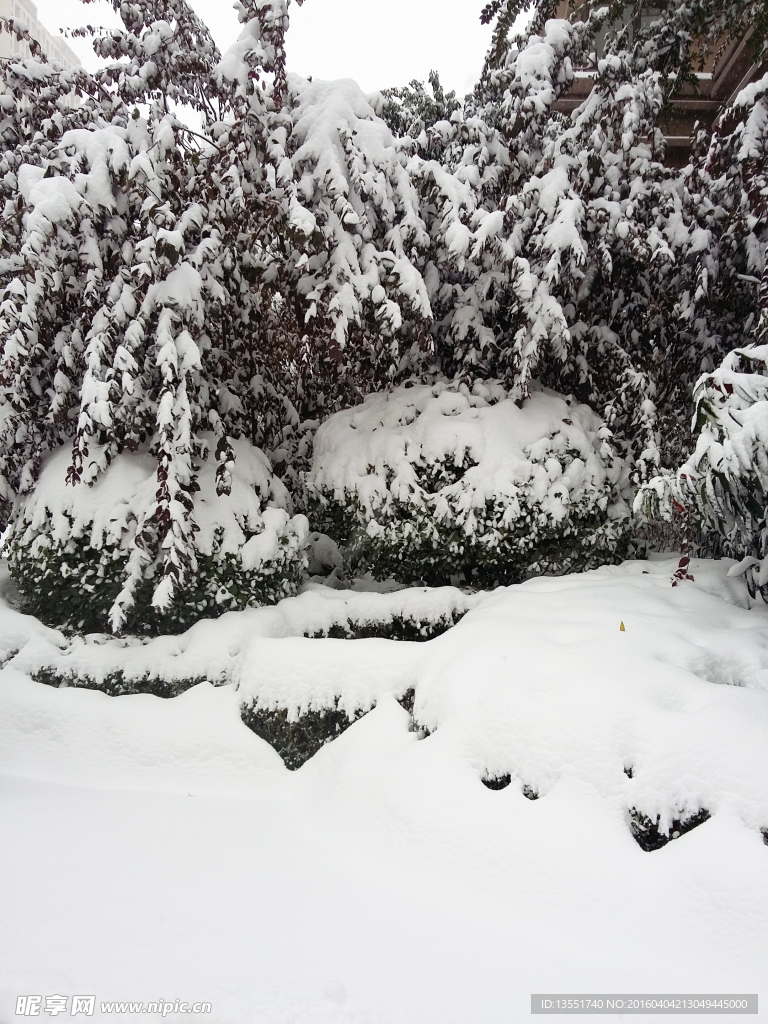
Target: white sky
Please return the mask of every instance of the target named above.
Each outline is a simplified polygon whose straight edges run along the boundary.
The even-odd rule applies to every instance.
[[[431,69],[436,67],[446,88],[454,88],[461,95],[470,90],[478,76],[490,35],[489,27],[478,24],[483,0],[305,0],[303,7],[291,4],[291,27],[288,37],[288,68],[296,73],[321,78],[355,78],[366,92],[406,83],[413,78],[425,79]],[[104,1],[85,6],[77,0],[36,0],[41,21],[51,30],[85,24],[110,24],[116,16]],[[237,37],[238,22],[228,0],[191,0],[192,6],[208,24],[220,48],[225,48]],[[70,40],[70,44],[87,64],[93,65],[93,55],[83,40]]]

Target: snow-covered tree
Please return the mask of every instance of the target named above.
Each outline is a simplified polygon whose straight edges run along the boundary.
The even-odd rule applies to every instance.
[[[719,536],[725,551],[740,558],[753,594],[758,589],[768,598],[768,280],[768,75],[742,90],[720,119],[711,142],[701,177],[702,204],[719,228],[705,237],[718,242],[701,257],[701,286],[692,303],[701,318],[713,313],[723,324],[723,332],[729,339],[752,330],[751,343],[733,349],[717,368],[701,377],[696,386],[695,449],[677,471],[653,479],[638,495],[637,506],[652,516],[671,517],[676,510],[689,516],[705,530]],[[742,296],[741,320],[731,306]],[[724,292],[731,301],[718,303],[718,294]],[[712,249],[721,259],[712,266]]]
[[[113,2],[124,27],[95,39],[95,48],[109,63],[90,78],[83,71],[68,79],[33,60],[6,68],[5,207],[2,214],[6,243],[3,277],[0,451],[1,494],[12,519],[20,515],[48,453],[71,441],[70,485],[93,485],[121,453],[149,446],[156,463],[156,490],[137,517],[125,550],[124,585],[111,610],[111,626],[120,630],[146,578],[155,579],[153,606],[165,615],[199,570],[195,499],[197,476],[208,449],[205,433],[213,431],[219,494],[231,489],[234,438],[274,447],[299,420],[395,375],[410,348],[426,344],[418,323],[430,315],[426,290],[408,255],[426,239],[417,197],[391,136],[358,89],[312,85],[286,76],[284,46],[288,0],[246,0],[240,5],[241,37],[223,58],[185,0]],[[58,98],[65,88],[87,97],[74,115]],[[197,110],[203,131],[191,130],[181,116],[185,107]]]
[[[723,6],[704,0],[694,5],[674,2],[660,12],[641,3],[577,7],[570,21],[552,19],[554,5],[544,0],[534,5],[524,28],[518,28],[524,5],[511,0],[499,0],[486,6],[483,19],[494,22],[493,41],[481,80],[458,117],[434,125],[420,141],[402,140],[412,154],[411,169],[423,192],[431,245],[423,270],[435,319],[433,331],[440,369],[451,376],[500,378],[523,399],[535,378],[591,404],[606,418],[622,448],[633,456],[635,479],[646,480],[662,465],[673,465],[689,451],[688,412],[696,379],[714,367],[730,348],[749,340],[748,310],[755,306],[748,282],[748,251],[736,243],[744,235],[735,209],[742,186],[731,179],[718,188],[706,165],[708,144],[703,132],[684,171],[667,168],[659,123],[665,110],[724,26]],[[593,88],[571,116],[553,110],[583,68],[590,69]],[[735,2],[732,13],[735,27],[744,24],[746,6]]]
[[[308,82],[289,76],[292,125],[287,151],[291,170],[289,215],[300,244],[289,257],[293,276],[287,286],[307,329],[328,337],[326,350],[315,344],[305,357],[310,369],[302,390],[326,384],[326,394],[316,393],[317,411],[333,408],[332,390],[341,388],[348,403],[418,362],[418,349],[428,347],[425,326],[431,314],[426,287],[412,257],[428,243],[417,191],[407,172],[405,157],[396,146],[391,134],[358,87],[348,80],[336,83]],[[330,358],[337,369],[329,380],[321,360]]]
[[[444,372],[501,378],[524,400],[534,377],[542,377],[605,410],[625,441],[634,440],[650,418],[648,371],[635,356],[637,325],[657,291],[655,269],[672,255],[658,227],[666,180],[655,121],[663,100],[655,73],[636,74],[626,57],[615,56],[599,61],[591,94],[570,120],[551,109],[574,81],[575,69],[590,53],[602,15],[582,21],[547,20],[541,35],[533,31],[509,44],[501,67],[486,67],[485,78],[454,129],[444,162],[414,158],[414,169],[427,193],[432,250],[424,273],[436,319],[436,346]],[[647,440],[637,444],[639,454],[650,445]]]
[[[209,34],[184,2],[116,4],[126,29],[96,40],[97,51],[114,60],[95,76],[100,101],[91,103],[80,128],[57,122],[48,150],[31,164],[17,138],[11,138],[15,161],[16,204],[5,207],[4,221],[21,225],[18,251],[9,264],[0,330],[3,352],[0,379],[4,400],[0,444],[3,497],[20,515],[47,453],[72,438],[72,459],[67,480],[73,485],[93,484],[119,454],[149,445],[156,460],[156,488],[144,507],[136,510],[125,546],[124,583],[110,614],[112,628],[121,629],[145,577],[155,578],[153,606],[164,615],[199,570],[193,508],[199,463],[207,454],[200,432],[213,429],[216,434],[220,493],[231,487],[232,437],[244,435],[241,416],[257,417],[257,402],[245,386],[233,394],[222,366],[233,354],[228,343],[265,295],[263,291],[241,305],[242,271],[249,258],[247,219],[237,215],[243,192],[233,180],[238,158],[214,140],[227,129],[220,121],[210,124],[212,138],[201,147],[168,103],[191,105],[206,115],[207,94],[217,95],[220,109],[230,110],[230,132],[248,123],[252,136],[260,141],[273,101],[256,87],[259,70],[272,71],[263,52],[249,48],[243,58],[252,73],[245,86],[219,69]],[[240,8],[245,32],[255,36],[265,5]],[[266,199],[273,190],[261,165],[250,181]],[[261,235],[263,207],[256,203],[251,218],[252,239]],[[49,127],[39,126],[34,141]]]
[[[689,451],[685,412],[696,379],[748,344],[756,321],[755,279],[764,273],[764,222],[752,150],[763,101],[754,93],[748,118],[739,107],[710,140],[702,130],[687,169],[667,169],[658,118],[725,24],[745,25],[751,9],[746,0],[674,0],[649,27],[640,2],[578,9],[570,20],[555,19],[552,0],[537,0],[523,29],[520,0],[492,0],[482,16],[495,24],[493,42],[478,87],[460,106],[436,79],[369,98],[351,83],[306,82],[286,71],[289,0],[240,0],[241,37],[223,56],[186,0],[111,0],[122,26],[93,38],[104,65],[94,74],[49,65],[32,40],[33,59],[5,62],[0,80],[0,498],[15,535],[30,538],[28,516],[41,471],[61,449],[69,452],[69,487],[95,487],[127,452],[154,459],[154,492],[133,517],[118,548],[121,586],[111,605],[111,627],[123,629],[150,582],[155,613],[169,616],[202,572],[199,477],[215,460],[217,494],[231,493],[239,444],[268,449],[287,480],[309,465],[312,429],[329,414],[415,375],[428,387],[447,378],[472,393],[479,379],[523,405],[541,384],[593,406],[641,482]],[[553,109],[588,66],[594,88],[569,117]],[[757,49],[766,36],[756,19]],[[290,579],[303,556],[297,546]]]
[[[445,121],[450,122],[454,114],[460,110],[461,103],[453,90],[446,93],[442,85],[437,71],[433,70],[429,74],[427,83],[414,79],[406,87],[394,87],[382,90],[379,114],[397,137],[409,136],[421,147],[427,144],[427,131],[439,122]]]

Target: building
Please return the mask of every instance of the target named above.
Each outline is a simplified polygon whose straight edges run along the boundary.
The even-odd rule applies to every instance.
[[[749,35],[740,38],[726,39],[718,50],[717,59],[710,53],[702,71],[696,74],[696,87],[686,85],[675,98],[671,108],[664,113],[661,125],[667,145],[667,162],[673,166],[683,164],[689,155],[693,128],[697,121],[710,128],[720,112],[744,86],[760,77],[765,69],[754,62]],[[593,73],[587,68],[577,71],[576,80],[566,95],[555,104],[555,109],[568,114],[584,101],[592,87]],[[570,11],[568,0],[562,0],[557,13],[559,17],[568,18]],[[652,20],[653,14],[647,13],[642,20]]]
[[[39,20],[36,4],[29,0],[0,0],[0,17],[11,18],[21,23],[28,29],[31,36],[39,42],[49,60],[59,62],[69,69],[78,66],[82,63],[60,34],[48,30]],[[4,30],[0,36],[0,60],[6,60],[20,54],[25,57],[31,56],[27,42],[21,41]]]

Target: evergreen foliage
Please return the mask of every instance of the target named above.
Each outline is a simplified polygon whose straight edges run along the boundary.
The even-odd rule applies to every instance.
[[[422,81],[412,80],[407,87],[396,87],[383,90],[381,95],[384,101],[379,114],[393,133],[397,137],[409,136],[418,140],[421,135],[441,121],[451,121],[454,114],[460,111],[461,104],[454,90],[446,94],[440,80],[438,72],[433,70],[428,77],[429,90]]]
[[[308,479],[313,514],[344,549],[351,564],[383,580],[391,576],[408,582],[447,583],[457,577],[479,587],[516,582],[535,574],[574,571],[613,560],[626,551],[628,510],[623,498],[627,472],[611,443],[610,433],[590,410],[551,393],[534,391],[519,409],[500,385],[477,384],[474,391],[440,382],[434,385],[405,386],[370,398],[361,406],[333,415],[321,427],[316,436],[314,465]]]
[[[65,445],[46,459],[34,491],[18,501],[16,517],[6,537],[10,569],[28,610],[50,625],[79,630],[103,632],[110,628],[150,634],[182,632],[200,617],[212,617],[253,604],[273,603],[298,591],[307,562],[306,547],[308,528],[305,517],[289,515],[290,500],[284,486],[275,478],[265,456],[242,439],[233,442],[236,459],[229,467],[230,494],[216,495],[216,462],[213,434],[200,436],[206,451],[196,469],[197,489],[192,500],[190,521],[194,525],[193,570],[186,586],[178,590],[165,608],[158,608],[153,599],[162,565],[158,559],[136,582],[127,600],[132,557],[157,485],[155,463],[146,444],[136,452],[120,453],[91,486],[66,487],[65,480],[71,460],[71,445]]]
[[[522,29],[520,0],[490,0],[481,16],[495,28],[480,82],[462,104],[437,79],[367,97],[351,83],[309,82],[287,73],[285,51],[290,0],[238,0],[241,37],[223,56],[186,0],[111,0],[122,27],[91,36],[104,65],[95,74],[53,65],[12,19],[2,27],[29,42],[34,57],[4,62],[0,79],[0,498],[20,576],[32,539],[27,511],[43,468],[60,449],[69,452],[68,488],[93,488],[123,456],[141,451],[153,459],[153,485],[117,544],[85,544],[83,531],[67,534],[53,561],[33,565],[29,601],[60,600],[58,565],[68,565],[73,580],[108,579],[94,617],[117,631],[210,608],[221,585],[240,601],[275,597],[265,577],[252,583],[203,566],[215,549],[200,544],[197,502],[202,468],[214,459],[217,495],[231,494],[238,442],[272,452],[273,464],[296,491],[310,463],[314,430],[329,415],[412,378],[429,386],[447,379],[470,395],[495,383],[522,408],[544,385],[590,406],[604,422],[603,443],[640,484],[668,472],[647,494],[672,494],[735,551],[766,557],[760,427],[748,443],[738,431],[763,408],[766,280],[765,85],[748,86],[710,134],[702,127],[683,171],[667,167],[660,124],[668,103],[726,35],[750,31],[754,54],[766,53],[766,6],[753,0],[674,0],[659,13],[642,1],[576,6],[569,20],[556,19],[554,0],[536,0]],[[450,574],[438,551],[482,565],[488,583],[519,574],[498,552],[527,544],[526,569],[573,565],[620,550],[619,533],[593,544],[617,495],[607,494],[598,515],[587,490],[571,507],[578,529],[559,522],[548,535],[534,501],[518,522],[501,499],[484,507],[490,538],[504,521],[505,543],[467,548],[447,513],[430,498],[392,519],[388,548],[400,568],[407,531],[426,537],[430,575]],[[423,469],[420,490],[432,495],[469,468],[448,453]],[[312,482],[315,494],[356,530],[371,511]],[[592,92],[570,116],[553,109],[586,67],[594,74]],[[693,455],[689,424],[694,384],[697,389],[699,426],[710,417]],[[284,570],[292,581],[304,556],[292,542]],[[565,474],[574,455],[567,446],[550,454]],[[185,123],[185,110],[194,110],[199,130]],[[732,442],[739,457],[719,458]],[[55,536],[40,520],[39,538]]]
[[[283,46],[289,0],[247,0],[238,7],[243,30],[237,44],[221,58],[206,28],[183,0],[113,2],[124,27],[93,41],[108,66],[91,77],[32,60],[7,64],[2,85],[4,178],[0,387],[0,495],[9,518],[16,519],[48,453],[72,440],[69,485],[92,485],[118,455],[149,443],[156,465],[156,490],[139,516],[126,553],[113,568],[122,585],[110,613],[113,628],[121,629],[146,580],[153,579],[152,606],[161,617],[169,613],[177,594],[191,588],[198,569],[194,499],[204,431],[214,431],[218,494],[230,491],[234,438],[278,446],[301,420],[321,412],[330,399],[350,401],[396,372],[402,337],[419,348],[421,319],[429,312],[425,290],[406,253],[423,237],[416,194],[386,128],[354,87],[343,94],[286,78]],[[202,136],[190,131],[176,112],[183,104],[202,118]]]
[[[577,11],[571,22],[550,19],[551,4],[536,4],[530,27],[513,37],[510,27],[520,12],[519,4],[490,4],[485,16],[497,18],[492,50],[481,80],[443,144],[439,161],[416,152],[411,167],[422,183],[432,246],[424,271],[434,315],[435,344],[442,371],[471,381],[476,376],[500,379],[523,400],[535,378],[592,405],[605,418],[623,452],[632,456],[634,479],[641,481],[684,457],[690,447],[688,421],[693,385],[701,373],[712,369],[732,345],[749,341],[743,313],[754,301],[741,275],[745,256],[723,261],[717,246],[733,227],[721,204],[701,205],[700,178],[707,145],[698,145],[692,164],[682,172],[667,167],[659,122],[669,98],[690,64],[693,22],[679,29],[679,54],[673,59],[661,28],[629,35],[620,18],[637,23],[642,5]],[[593,89],[570,118],[552,109],[584,66],[593,67]],[[709,303],[701,297],[719,271],[723,282]],[[678,6],[667,15],[677,26]],[[604,56],[594,58],[599,36]]]
[[[768,316],[768,75],[744,89],[721,117],[698,176],[705,220],[718,228],[709,231],[702,257],[702,284],[696,296],[702,318],[710,308],[721,318],[722,335],[733,343],[742,332],[752,329],[752,342],[733,349],[712,372],[702,376],[696,386],[695,449],[677,470],[655,477],[638,495],[637,506],[651,516],[671,517],[675,511],[687,514],[704,530],[719,537],[725,552],[743,559],[740,568],[746,574],[751,592],[768,596]],[[740,323],[732,309],[722,313],[722,294],[743,296]],[[711,258],[719,253],[719,265]]]

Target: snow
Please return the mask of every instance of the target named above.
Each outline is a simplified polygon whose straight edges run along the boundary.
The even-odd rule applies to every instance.
[[[41,644],[65,666],[77,645],[0,603],[0,763],[3,807],[0,1017],[11,1019],[19,993],[97,993],[95,1020],[120,1019],[98,1011],[101,999],[206,999],[214,1013],[182,1018],[234,1024],[364,1024],[498,1024],[528,1019],[531,992],[755,992],[768,959],[766,850],[759,831],[768,821],[768,611],[750,602],[742,580],[728,576],[733,561],[692,562],[693,581],[670,587],[676,558],[622,564],[564,578],[541,578],[472,599],[472,608],[455,628],[427,643],[309,640],[294,635],[299,626],[365,605],[429,600],[449,608],[456,591],[365,594],[315,589],[271,609],[241,612],[198,625],[183,636],[136,644],[93,637],[78,643],[95,658],[145,651],[159,671],[194,649],[201,674],[230,659],[230,685],[201,682],[173,700],[44,686],[28,678]],[[239,704],[246,694],[297,707],[339,696],[353,708],[376,698],[374,708],[294,773],[239,720]],[[706,806],[712,819],[652,854],[642,851],[631,836],[627,814],[632,807],[663,819]],[[422,740],[394,696],[413,684],[416,719],[432,733]],[[511,774],[508,788],[490,792],[481,775]]]
[[[157,488],[157,462],[146,448],[134,453],[124,452],[114,459],[108,471],[98,476],[93,484],[67,485],[65,476],[72,460],[72,445],[65,445],[46,457],[34,493],[24,498],[17,531],[25,532],[29,545],[50,521],[52,540],[63,544],[71,537],[87,536],[92,547],[101,548],[103,543],[125,546],[136,524],[154,504]],[[208,447],[198,478],[200,489],[194,496],[194,518],[199,530],[195,539],[196,549],[210,555],[214,549],[237,554],[252,567],[262,552],[277,548],[281,538],[290,533],[303,537],[308,533],[304,516],[291,517],[286,510],[290,503],[286,488],[272,473],[266,456],[243,439],[235,439],[231,442],[236,458],[232,472],[231,495],[216,495],[214,440],[213,434],[202,433],[201,437]],[[246,544],[246,532],[260,534]],[[93,461],[98,459],[98,446],[92,445]]]
[[[28,165],[22,165],[19,169],[18,179],[20,192],[28,203],[34,208],[34,213],[37,217],[46,218],[53,224],[66,221],[80,205],[81,197],[73,185],[68,179],[61,177],[44,178],[44,169]],[[27,229],[32,233],[37,229],[32,216]]]
[[[739,572],[745,572],[754,585],[761,587],[768,583],[768,559],[765,555],[765,516],[759,495],[764,492],[768,469],[766,442],[768,438],[768,379],[765,375],[768,347],[760,344],[732,350],[714,372],[701,376],[694,390],[698,435],[694,451],[674,473],[663,474],[643,485],[635,500],[635,508],[653,511],[655,506],[662,517],[670,519],[674,503],[692,508],[710,528],[721,534],[729,550],[744,555],[760,555],[764,557],[743,560]]]
[[[749,107],[755,104],[758,99],[768,91],[768,73],[757,80],[746,85],[736,96],[733,101],[733,105],[737,107],[742,106]]]
[[[474,394],[465,387],[438,383],[432,386],[418,384],[368,396],[362,405],[334,414],[320,426],[315,439],[310,486],[343,501],[352,496],[372,517],[395,501],[425,502],[431,498],[419,483],[417,467],[452,459],[460,466],[468,459],[472,463],[460,480],[440,489],[436,507],[439,515],[441,501],[457,501],[466,513],[503,500],[511,517],[525,494],[532,493],[545,513],[561,520],[569,503],[575,504],[590,490],[600,493],[607,482],[618,483],[624,469],[619,458],[604,461],[601,454],[602,422],[589,408],[550,391],[536,390],[521,408],[510,398],[489,402],[493,390],[497,399],[505,394],[496,384],[484,397],[482,383]],[[568,452],[570,457],[564,472],[557,459],[547,457]]]
[[[254,66],[270,66],[270,58],[274,57],[272,49],[262,37],[261,25],[258,16],[247,17],[245,9],[238,3],[236,7],[243,26],[237,39],[225,52],[216,70],[219,80],[225,80],[238,85],[244,92],[249,82],[249,76]],[[261,0],[255,6],[270,22],[282,17],[286,6],[282,0]]]
[[[39,624],[32,618],[5,607],[0,645],[0,661],[13,657],[14,667],[30,675],[54,668],[66,677],[84,677],[101,684],[108,675],[121,671],[128,680],[140,680],[148,675],[173,682],[204,678],[216,684],[237,683],[248,698],[273,705],[271,693],[258,687],[279,686],[283,707],[291,710],[318,706],[315,689],[319,651],[331,651],[329,677],[319,682],[327,696],[342,675],[356,684],[355,677],[368,673],[368,688],[342,694],[351,711],[370,707],[382,692],[401,694],[413,684],[390,675],[383,691],[382,674],[388,658],[397,669],[403,650],[418,651],[425,645],[418,643],[354,642],[330,640],[319,646],[303,637],[328,633],[335,626],[352,632],[356,624],[386,624],[396,617],[415,623],[436,621],[442,616],[458,616],[482,600],[483,594],[467,595],[453,587],[404,589],[388,593],[337,590],[311,583],[304,593],[271,606],[227,613],[215,620],[201,620],[181,636],[162,636],[149,640],[128,637],[120,639],[101,634],[69,637]],[[0,576],[0,586],[13,590],[7,576]],[[289,647],[282,641],[293,637],[297,642]]]
[[[385,123],[376,114],[370,100],[353,80],[309,81],[292,74],[287,77],[292,104],[291,158],[287,173],[296,184],[289,208],[290,223],[306,236],[319,225],[330,244],[325,279],[313,276],[312,285],[319,293],[330,285],[329,308],[335,322],[334,336],[340,348],[345,346],[348,326],[360,319],[364,301],[371,300],[381,320],[395,332],[401,327],[402,315],[398,303],[429,318],[431,311],[425,284],[412,258],[415,248],[424,248],[429,240],[420,212],[419,196],[406,168],[406,160]]]

